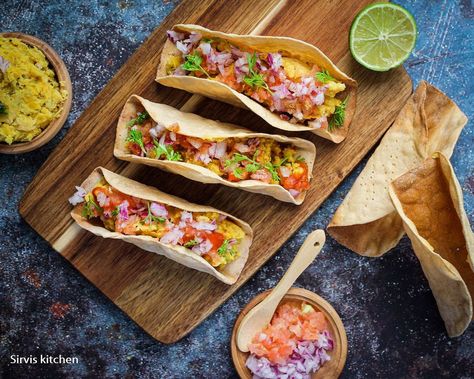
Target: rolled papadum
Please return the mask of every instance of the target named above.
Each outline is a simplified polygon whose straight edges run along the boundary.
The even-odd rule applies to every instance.
[[[398,214],[402,219],[404,229],[410,240],[431,288],[448,333],[450,337],[459,336],[465,331],[472,319],[473,313],[472,298],[474,294],[474,236],[464,209],[462,191],[449,160],[443,154],[437,153],[417,167],[393,181],[389,189],[391,198]]]
[[[299,138],[253,132],[233,124],[225,123],[204,118],[195,114],[183,112],[164,104],[154,103],[133,94],[127,101],[120,116],[117,127],[114,155],[118,158],[124,160],[156,167],[203,183],[216,183],[252,192],[271,196],[281,201],[289,202],[300,205],[306,196],[306,191],[302,191],[295,196],[280,184],[273,184],[251,179],[234,182],[225,179],[209,169],[200,165],[186,162],[152,158],[132,154],[127,147],[127,138],[130,128],[129,123],[136,115],[139,108],[144,108],[154,122],[174,133],[185,136],[214,141],[224,140],[228,138],[239,138],[243,139],[264,138],[291,145],[295,147],[296,155],[303,159],[307,166],[307,181],[310,182],[317,149],[312,142]]]
[[[196,25],[179,24],[173,27],[173,32],[197,33],[205,39],[210,40],[217,38],[227,41],[245,51],[254,51],[260,53],[278,53],[290,60],[292,75],[297,75],[301,71],[301,67],[317,65],[320,69],[325,71],[334,79],[345,84],[346,88],[343,92],[338,93],[336,97],[342,100],[346,100],[345,113],[337,127],[322,126],[318,123],[295,123],[281,118],[277,112],[273,112],[259,102],[244,94],[235,90],[225,83],[212,79],[183,75],[171,75],[167,73],[167,61],[181,52],[168,38],[163,49],[159,66],[157,72],[156,80],[161,84],[205,96],[231,104],[238,107],[249,109],[275,128],[290,131],[309,131],[338,144],[346,138],[352,118],[355,112],[357,83],[343,72],[321,51],[309,43],[288,37],[280,37],[231,34],[215,31]],[[294,91],[304,91],[304,89]]]
[[[341,244],[361,255],[373,257],[380,256],[395,246],[404,234],[401,218],[395,210],[389,196],[388,187],[391,181],[418,165],[438,150],[446,156],[450,157],[459,135],[467,121],[466,117],[454,102],[438,89],[422,80],[417,89],[405,105],[358,177],[328,226],[328,233]]]
[[[100,237],[122,240],[135,245],[144,250],[161,255],[190,268],[207,273],[229,285],[235,283],[244,267],[248,257],[249,248],[252,242],[253,234],[251,227],[246,223],[226,213],[207,206],[197,205],[160,191],[155,188],[148,186],[114,173],[102,167],[97,167],[79,187],[85,193],[89,193],[95,186],[103,181],[122,193],[139,199],[166,205],[187,212],[211,212],[219,214],[219,218],[225,218],[240,227],[245,234],[237,246],[238,255],[236,259],[226,264],[221,268],[215,268],[206,260],[198,254],[183,246],[162,242],[157,238],[147,235],[129,235],[107,229],[101,223],[94,219],[89,219],[83,216],[83,203],[78,203],[70,214],[80,227]]]

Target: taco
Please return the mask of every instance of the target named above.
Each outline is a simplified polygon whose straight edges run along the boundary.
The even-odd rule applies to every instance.
[[[402,109],[393,124],[384,136],[342,203],[337,210],[328,226],[328,233],[341,244],[361,255],[374,257],[382,255],[395,246],[404,234],[402,220],[394,208],[388,192],[388,186],[396,178],[418,165],[438,150],[450,158],[459,135],[467,121],[466,117],[455,103],[441,91],[422,80],[418,87]]]
[[[274,127],[289,131],[309,131],[337,143],[341,142],[346,136],[355,110],[356,98],[356,82],[338,69],[324,53],[308,43],[287,37],[278,37],[228,34],[207,29],[200,26],[179,24],[167,33],[168,38],[163,49],[156,79],[159,83],[226,102],[236,106],[248,108]]]
[[[403,222],[404,229],[411,241],[413,248],[431,288],[447,330],[450,337],[460,336],[466,329],[473,318],[474,274],[474,236],[464,209],[462,191],[449,160],[440,153],[436,153],[420,165],[393,181],[389,188],[390,196],[396,210]]]
[[[71,214],[79,226],[99,236],[106,238],[119,239],[133,244],[145,250],[162,255],[188,267],[210,274],[227,284],[233,284],[238,278],[248,258],[248,253],[252,240],[252,230],[248,224],[230,215],[210,207],[193,204],[122,176],[98,166],[88,177],[69,200],[74,207]]]
[[[298,204],[302,203],[309,188],[316,151],[314,143],[298,138],[252,132],[234,125],[206,119],[194,114],[182,112],[170,106],[151,102],[138,96],[133,95],[126,103],[118,122],[114,154],[117,158],[160,168],[203,183],[218,183],[252,192],[269,195],[279,200]]]

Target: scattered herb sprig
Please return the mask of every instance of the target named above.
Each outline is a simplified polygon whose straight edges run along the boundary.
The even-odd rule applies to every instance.
[[[329,82],[330,81],[335,81],[336,79],[330,75],[328,71],[327,70],[323,70],[321,71],[316,73],[315,76],[316,80],[324,84]]]
[[[95,210],[96,208],[99,212],[101,209],[95,202],[92,197],[93,196],[87,196],[85,199],[81,214],[82,214],[83,217],[87,218],[91,218],[95,216],[94,208]]]
[[[147,205],[148,211],[148,212],[147,216],[143,219],[142,223],[145,224],[152,224],[153,222],[157,222],[162,223],[166,221],[166,219],[162,217],[158,217],[153,215],[151,212],[150,206],[151,204],[149,201]]]
[[[330,119],[328,125],[328,129],[330,132],[335,130],[335,129],[339,128],[344,124],[345,118],[346,104],[347,106],[348,97],[346,97],[346,99],[342,101],[339,105],[335,107],[335,111],[331,118]]]
[[[207,76],[209,78],[211,78],[207,71],[201,66],[203,60],[199,52],[200,51],[195,50],[192,54],[189,54],[185,56],[185,61],[182,66],[184,70],[193,72],[197,71],[201,72]]]
[[[161,156],[165,156],[167,160],[174,161],[182,161],[183,159],[180,153],[176,151],[171,147],[173,146],[161,144],[154,140],[156,157],[158,160]]]
[[[150,118],[150,116],[147,111],[142,111],[144,112],[139,113],[137,117],[133,119],[130,120],[126,125],[130,127],[138,124],[139,125],[143,124],[144,121]]]
[[[262,88],[272,94],[272,92],[267,84],[264,79],[262,74],[258,74],[255,70],[257,56],[255,52],[252,54],[247,54],[247,58],[249,73],[243,80],[246,84],[253,88],[257,87],[258,88]]]
[[[136,129],[130,129],[129,132],[128,136],[126,140],[127,142],[131,142],[137,144],[140,148],[145,155],[146,153],[146,151],[144,146],[143,137],[141,131],[140,131]]]
[[[223,243],[218,249],[217,251],[220,256],[224,257],[228,254],[235,255],[235,250],[230,246],[230,242],[227,238]]]
[[[0,102],[0,114],[7,114],[7,108],[4,104]]]
[[[273,181],[279,182],[280,178],[277,171],[278,168],[285,163],[286,159],[281,160],[280,164],[272,164],[270,161],[263,165],[255,160],[258,154],[258,149],[252,159],[244,155],[239,153],[235,153],[233,157],[225,162],[225,168],[241,162],[246,161],[250,162],[243,168],[239,167],[235,168],[233,172],[234,176],[239,179],[243,179],[243,170],[249,173],[255,173],[257,170],[265,168],[271,173]]]

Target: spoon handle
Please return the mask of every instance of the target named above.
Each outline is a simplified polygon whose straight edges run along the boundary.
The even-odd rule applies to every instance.
[[[316,230],[309,234],[300,248],[289,268],[280,281],[272,291],[272,293],[262,302],[270,303],[274,303],[275,309],[281,300],[304,270],[310,265],[319,254],[325,242],[325,234],[323,230]]]
[[[308,267],[320,252],[325,242],[325,234],[323,230],[316,230],[308,235],[295,257],[293,261],[281,280],[268,296],[260,303],[250,310],[242,320],[239,328],[237,332],[236,340],[238,348],[243,352],[249,351],[248,347],[253,337],[258,331],[263,329],[270,321],[277,307],[281,300],[291,287],[300,274]]]

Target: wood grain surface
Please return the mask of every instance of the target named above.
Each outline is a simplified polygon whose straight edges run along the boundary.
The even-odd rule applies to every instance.
[[[353,16],[370,1],[267,1],[249,0],[241,1],[207,0],[199,1],[184,0],[131,57],[81,116],[43,166],[26,191],[20,205],[20,212],[26,221],[85,276],[138,324],[159,341],[170,343],[178,340],[188,333],[223,302],[259,269],[318,207],[379,139],[390,125],[412,90],[411,81],[402,67],[387,73],[373,73],[359,66],[352,58],[348,49],[348,32]],[[258,131],[276,132],[254,114],[219,102],[199,98],[178,90],[163,87],[155,83],[154,79],[166,30],[176,23],[194,23],[226,32],[289,36],[301,39],[318,46],[343,70],[359,82],[357,111],[348,137],[343,143],[336,145],[308,133],[297,134],[314,142],[318,150],[312,186],[303,205],[299,206],[279,202],[271,198],[217,185],[204,185],[152,168],[130,164],[115,159],[112,154],[116,122],[125,101],[133,92],[151,100],[194,111],[202,116],[239,124]],[[101,239],[83,231],[73,224],[67,199],[74,191],[74,186],[82,182],[95,167],[99,165],[193,202],[210,205],[233,214],[251,224],[255,235],[248,262],[238,282],[230,287],[205,274],[197,272],[122,242]]]

